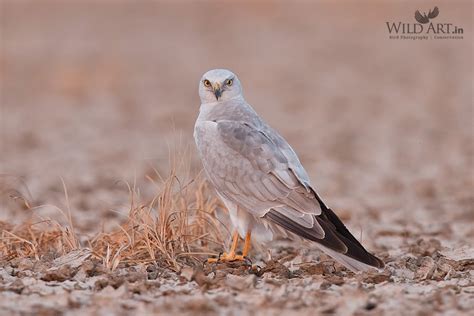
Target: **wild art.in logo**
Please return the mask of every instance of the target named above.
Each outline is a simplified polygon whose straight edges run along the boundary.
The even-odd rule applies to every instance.
[[[438,7],[435,7],[432,11],[430,10],[428,14],[424,13],[423,16],[418,9],[415,13],[415,20],[422,24],[424,24],[429,23],[430,19],[434,19],[435,18],[439,15],[439,11]]]
[[[420,13],[420,10],[416,10],[414,16],[416,23],[396,22],[386,22],[387,27],[390,39],[462,39],[464,31],[462,27],[457,26],[452,23],[433,23],[433,19],[437,18],[440,12],[437,6],[427,12]]]

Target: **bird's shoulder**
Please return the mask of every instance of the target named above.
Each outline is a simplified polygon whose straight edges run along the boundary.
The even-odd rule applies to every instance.
[[[217,122],[216,128],[220,137],[225,144],[230,147],[245,158],[261,166],[270,166],[274,170],[280,170],[291,171],[305,187],[310,187],[310,180],[296,153],[284,138],[279,133],[264,122],[260,120],[256,122],[240,121],[222,120]]]

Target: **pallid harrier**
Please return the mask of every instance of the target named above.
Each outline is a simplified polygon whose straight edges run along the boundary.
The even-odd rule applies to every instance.
[[[309,178],[294,151],[281,135],[263,121],[249,104],[244,99],[240,82],[236,75],[226,69],[213,69],[204,74],[199,85],[201,104],[199,115],[195,124],[194,136],[203,166],[209,180],[228,209],[234,230],[233,239],[230,251],[209,262],[243,260],[249,251],[251,239],[264,244],[279,236],[287,237],[298,240],[304,239],[312,241],[323,251],[354,272],[366,270],[371,267],[382,268],[384,263],[365,249],[348,230],[334,212],[325,205],[312,186]],[[239,236],[245,239],[242,255],[237,255],[236,250]]]

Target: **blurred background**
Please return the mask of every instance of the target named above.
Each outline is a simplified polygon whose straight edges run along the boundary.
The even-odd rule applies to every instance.
[[[448,244],[457,244],[473,236],[473,204],[472,2],[438,1],[438,23],[453,23],[464,28],[463,39],[390,40],[386,21],[414,23],[415,10],[429,11],[433,2],[285,2],[146,1],[9,1],[1,0],[1,147],[2,201],[0,220],[17,221],[30,213],[4,196],[13,189],[30,196],[35,205],[49,203],[64,207],[65,202],[61,179],[65,182],[77,227],[85,233],[119,222],[128,209],[129,197],[125,181],[141,187],[143,194],[152,195],[155,188],[146,178],[155,168],[165,174],[170,170],[169,153],[185,148],[195,175],[201,168],[195,152],[192,134],[200,104],[197,89],[202,74],[212,68],[227,68],[235,72],[243,83],[246,99],[264,119],[284,136],[299,155],[319,193],[358,234],[363,226],[365,235],[388,226],[425,234],[444,233]]]

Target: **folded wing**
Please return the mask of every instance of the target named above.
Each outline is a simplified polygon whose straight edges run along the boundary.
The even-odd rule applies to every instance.
[[[263,218],[303,238],[314,241],[336,252],[375,267],[383,267],[383,262],[366,251],[362,245],[356,240],[332,210],[327,207],[311,187],[308,176],[291,147],[278,133],[262,123],[262,126],[253,126],[245,122],[221,120],[217,122],[217,131],[220,139],[235,156],[232,161],[239,162],[238,166],[229,162],[230,169],[215,176],[218,192],[228,199],[244,207],[256,216]]]

